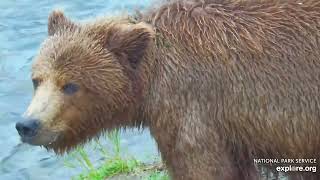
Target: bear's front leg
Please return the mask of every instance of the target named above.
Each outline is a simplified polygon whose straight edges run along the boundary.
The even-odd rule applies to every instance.
[[[255,180],[259,179],[257,171],[252,167],[245,168],[237,166],[235,162],[235,157],[228,150],[226,143],[220,137],[216,132],[214,127],[210,127],[204,124],[201,124],[201,120],[194,120],[191,122],[183,123],[183,126],[178,127],[172,126],[163,126],[160,132],[151,128],[151,132],[154,136],[157,142],[163,159],[173,180]],[[169,130],[166,132],[162,132],[165,130]],[[176,119],[175,122],[180,121]]]
[[[230,158],[229,154],[222,151],[209,152],[204,149],[194,149],[192,150],[187,148],[183,149],[177,148],[172,154],[171,158],[173,158],[171,167],[169,167],[171,173],[174,180],[232,180],[239,179],[239,172],[237,168],[233,164]],[[179,143],[183,143],[181,140]],[[247,180],[246,178],[242,180]]]

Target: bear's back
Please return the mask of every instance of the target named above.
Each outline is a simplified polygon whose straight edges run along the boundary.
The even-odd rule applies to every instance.
[[[216,132],[216,127],[220,127],[219,131],[228,134],[249,147],[255,147],[256,152],[274,149],[269,152],[281,152],[281,155],[300,156],[299,152],[292,152],[289,147],[300,149],[307,147],[309,156],[317,154],[316,149],[320,147],[319,138],[314,138],[312,142],[305,141],[312,131],[314,137],[320,137],[316,129],[320,127],[318,120],[320,109],[318,105],[320,101],[319,91],[320,83],[320,16],[319,12],[320,3],[312,0],[300,1],[284,1],[267,0],[263,1],[244,1],[236,2],[204,1],[207,3],[190,3],[176,2],[165,5],[147,18],[154,25],[158,35],[156,41],[156,56],[158,67],[156,82],[154,86],[158,98],[154,96],[153,100],[164,109],[177,108],[183,107],[198,113],[202,118],[198,120],[193,120],[194,125],[200,127],[202,123],[213,127],[214,131],[208,127],[207,131]],[[271,143],[260,143],[269,140],[271,130],[275,140]],[[191,123],[187,121],[181,123]]]

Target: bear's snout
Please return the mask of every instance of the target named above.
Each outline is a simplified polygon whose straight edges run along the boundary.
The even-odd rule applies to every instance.
[[[30,138],[36,135],[39,129],[40,125],[40,121],[36,119],[31,119],[29,120],[25,120],[21,122],[16,123],[16,128],[19,134],[22,138]]]

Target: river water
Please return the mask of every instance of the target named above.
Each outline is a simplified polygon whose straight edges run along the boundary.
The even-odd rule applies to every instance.
[[[31,0],[10,0],[6,1],[0,1],[0,107],[0,180],[44,180],[69,179],[73,176],[84,170],[80,167],[72,169],[64,165],[66,158],[73,162],[77,162],[68,156],[56,156],[53,152],[49,152],[42,148],[21,144],[17,133],[15,129],[15,123],[20,120],[20,117],[28,105],[32,97],[33,90],[30,78],[30,70],[33,57],[36,53],[40,44],[45,38],[47,34],[47,17],[50,11],[56,8],[64,10],[67,16],[77,20],[82,20],[98,16],[111,14],[119,12],[130,11],[137,9],[142,9],[151,4],[149,0],[87,0],[89,1],[77,0],[64,1],[58,0],[43,1]],[[121,145],[125,152],[134,156],[143,161],[148,161],[150,157],[157,155],[156,145],[153,139],[151,138],[148,130],[141,131],[135,130],[132,130],[121,133]],[[86,148],[92,160],[98,165],[101,158],[94,149],[88,146]],[[108,143],[103,142],[108,149]]]

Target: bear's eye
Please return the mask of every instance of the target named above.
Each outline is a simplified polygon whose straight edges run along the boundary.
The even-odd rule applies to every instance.
[[[62,89],[65,94],[70,95],[74,94],[75,93],[79,90],[79,86],[76,84],[72,83],[68,83],[64,85]]]
[[[34,90],[36,90],[40,83],[40,80],[36,79],[32,79],[32,83],[33,83]]]

